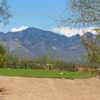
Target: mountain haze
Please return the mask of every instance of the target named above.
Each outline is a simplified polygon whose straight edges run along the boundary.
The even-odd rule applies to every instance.
[[[33,58],[39,57],[40,56],[47,55],[56,59],[61,59],[65,61],[72,62],[81,62],[85,54],[85,50],[82,44],[80,39],[80,35],[72,36],[73,37],[68,37],[61,35],[58,34],[53,32],[41,30],[41,29],[31,27],[24,30],[17,32],[11,32],[5,33],[1,32],[0,35],[0,40],[4,45],[9,53],[13,54],[19,57],[23,57],[28,59]]]

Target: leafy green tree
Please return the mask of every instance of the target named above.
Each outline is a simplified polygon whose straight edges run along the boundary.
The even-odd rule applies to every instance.
[[[5,49],[1,44],[0,46],[0,67],[3,67],[3,65],[5,61],[6,50]]]
[[[82,42],[85,47],[87,51],[88,58],[89,62],[93,63],[91,64],[95,63],[93,64],[98,63],[100,64],[100,47],[95,44],[97,43],[93,42],[91,42],[87,39],[83,37],[85,36],[82,36],[81,41],[82,39]]]

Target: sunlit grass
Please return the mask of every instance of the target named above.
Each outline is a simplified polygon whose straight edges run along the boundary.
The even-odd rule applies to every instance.
[[[29,77],[44,78],[66,78],[70,79],[77,78],[88,78],[96,76],[94,75],[96,74],[92,74],[88,72],[68,72],[64,71],[62,72],[56,71],[52,71],[38,70],[23,69],[9,69],[1,68],[0,71],[0,75],[3,76],[16,76],[25,77]]]

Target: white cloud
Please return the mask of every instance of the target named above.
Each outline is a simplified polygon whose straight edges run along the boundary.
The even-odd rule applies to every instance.
[[[28,28],[28,26],[23,26],[19,27],[16,27],[11,29],[10,32],[19,32],[24,30]]]
[[[73,29],[65,27],[57,27],[55,28],[51,31],[58,33],[59,33],[68,37],[71,37],[76,35],[79,34],[80,36],[87,32],[90,32],[94,34],[97,34],[95,30],[94,31],[92,27],[90,28],[85,28],[84,30],[84,28],[80,30],[81,29]]]

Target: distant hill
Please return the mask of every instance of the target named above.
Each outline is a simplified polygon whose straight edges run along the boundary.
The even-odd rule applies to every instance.
[[[0,40],[4,45],[9,53],[13,54],[19,57],[23,57],[28,59],[32,58],[36,58],[36,57],[44,55],[49,55],[47,56],[52,57],[56,59],[61,59],[68,62],[84,62],[84,58],[83,60],[86,51],[85,50],[84,46],[82,44],[80,39],[80,35],[77,35],[69,38],[62,35],[48,31],[46,31],[39,29],[31,27],[19,32],[11,32],[5,33],[1,32],[0,35]]]

